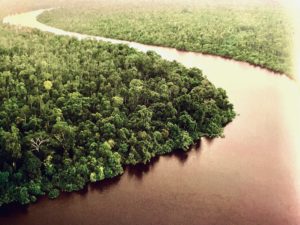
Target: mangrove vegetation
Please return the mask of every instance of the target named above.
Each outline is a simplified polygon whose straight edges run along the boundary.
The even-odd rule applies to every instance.
[[[268,6],[256,7],[230,7],[176,6],[172,5],[164,6],[157,4],[153,6],[139,4],[135,5],[129,4],[119,8],[115,6],[98,5],[91,7],[87,7],[61,8],[46,12],[39,17],[39,21],[49,25],[71,31],[143,43],[176,48],[180,50],[192,51],[216,55],[241,61],[245,61],[274,71],[291,75],[292,73],[291,50],[291,28],[287,16],[282,9]]]
[[[117,45],[89,40],[80,41],[74,38],[60,37],[35,31],[15,31],[8,28],[0,27],[0,201],[0,205],[16,202],[23,204],[35,202],[38,196],[47,195],[51,198],[56,198],[62,192],[69,192],[82,189],[87,182],[95,182],[122,174],[125,165],[132,165],[149,162],[154,156],[169,153],[176,149],[188,150],[190,145],[202,137],[218,137],[223,135],[223,127],[235,118],[235,112],[224,90],[216,87],[202,74],[201,70],[194,68],[189,69],[174,61],[170,62],[162,59],[154,52],[141,53],[125,45]]]

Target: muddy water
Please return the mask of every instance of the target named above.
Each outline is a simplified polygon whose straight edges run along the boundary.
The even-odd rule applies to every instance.
[[[12,206],[0,210],[0,224],[15,225],[79,224],[90,225],[98,224],[177,225],[191,225],[195,224],[215,225],[260,225],[300,225],[300,91],[295,82],[283,76],[247,64],[196,53],[180,52],[173,49],[157,47],[125,42],[141,51],[154,50],[167,60],[176,60],[187,66],[199,67],[216,86],[225,88],[239,115],[225,130],[226,138],[209,141],[204,139],[186,154],[180,152],[154,159],[150,165],[128,168],[121,177],[90,186],[80,193],[64,194],[56,200],[39,199],[38,203],[25,208]],[[41,10],[4,18],[4,22],[22,26],[28,26],[62,35],[70,35],[82,39],[90,36],[67,32],[45,26],[39,23],[34,19],[43,11]],[[120,41],[93,37],[118,44]]]

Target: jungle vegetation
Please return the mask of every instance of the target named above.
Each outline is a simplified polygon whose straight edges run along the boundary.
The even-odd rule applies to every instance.
[[[49,25],[71,31],[119,39],[139,42],[141,43],[172,47],[181,50],[193,51],[221,56],[251,63],[277,72],[284,73],[288,75],[292,75],[291,50],[291,38],[289,21],[282,9],[264,6],[260,7],[242,7],[238,8],[222,7],[182,7],[169,6],[161,7],[156,5],[152,7],[139,5],[137,6],[130,5],[126,8],[115,8],[102,6],[86,8],[67,8],[56,9],[52,11],[46,12],[39,17],[40,21]]]
[[[38,196],[47,195],[51,198],[55,198],[62,192],[69,192],[82,189],[87,182],[95,182],[122,174],[125,165],[134,165],[138,163],[147,163],[153,156],[169,153],[175,149],[188,150],[190,145],[201,137],[217,137],[222,136],[224,126],[236,116],[224,90],[216,87],[202,74],[201,70],[194,68],[189,69],[174,61],[169,63],[153,52],[141,53],[125,45],[117,45],[89,40],[80,41],[73,38],[61,37],[35,31],[16,31],[0,26],[0,201],[0,205],[16,202],[26,204],[36,201]]]

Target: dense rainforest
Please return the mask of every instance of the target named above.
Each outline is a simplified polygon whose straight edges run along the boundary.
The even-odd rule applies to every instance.
[[[0,27],[0,201],[0,205],[16,202],[23,204],[33,202],[41,195],[47,195],[51,198],[56,198],[61,191],[68,192],[82,189],[87,182],[95,182],[122,174],[125,165],[134,165],[138,163],[147,163],[153,156],[169,153],[175,149],[188,150],[189,146],[201,137],[222,137],[223,127],[235,117],[233,106],[229,101],[224,90],[216,87],[208,81],[199,69],[193,68],[189,69],[174,61],[170,62],[162,59],[153,52],[141,53],[125,45],[117,45],[89,40],[80,41],[73,38],[60,37],[35,31],[15,31],[8,28]]]
[[[243,61],[289,75],[292,75],[291,48],[291,36],[290,32],[291,28],[287,16],[282,9],[269,6],[255,7],[224,7],[170,6],[160,6],[160,4],[153,6],[139,4],[137,5],[130,5],[120,7],[103,5],[87,8],[83,7],[65,8],[56,9],[45,13],[39,17],[39,21],[57,27],[67,30],[94,35],[139,42],[146,44],[151,44],[176,48],[182,50],[193,51],[216,55]]]

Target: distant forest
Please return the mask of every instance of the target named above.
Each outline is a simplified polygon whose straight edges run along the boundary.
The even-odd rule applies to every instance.
[[[123,4],[120,6],[114,4],[92,5],[84,7],[64,8],[56,9],[43,14],[38,18],[42,22],[66,30],[118,39],[140,42],[141,43],[172,47],[181,50],[192,51],[221,56],[247,62],[278,72],[292,76],[292,29],[288,17],[282,8],[269,5],[242,7],[242,3],[239,7],[221,5],[217,7],[198,5],[200,4],[173,4],[169,5],[165,4]]]

